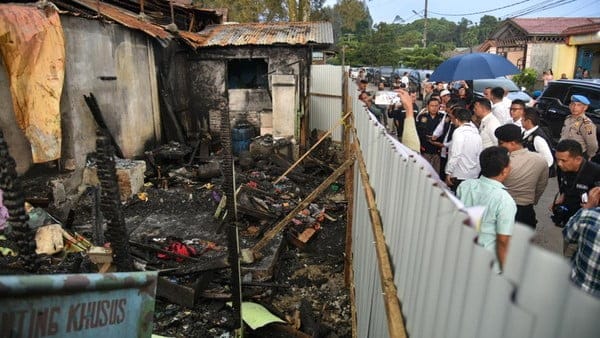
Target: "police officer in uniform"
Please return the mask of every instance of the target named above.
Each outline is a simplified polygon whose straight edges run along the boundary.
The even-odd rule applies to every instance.
[[[440,171],[440,151],[443,144],[440,142],[434,140],[434,132],[437,126],[444,121],[445,113],[440,113],[440,101],[436,98],[431,98],[427,105],[427,111],[418,114],[416,118],[416,127],[421,146],[420,152],[422,157],[423,157],[430,163],[438,174]]]
[[[565,120],[561,131],[560,140],[572,139],[578,142],[581,146],[586,159],[592,158],[598,150],[598,142],[596,134],[596,125],[584,114],[590,103],[588,98],[582,95],[571,95],[571,102],[569,106],[571,113]]]
[[[585,159],[580,144],[574,140],[567,139],[559,142],[556,148],[556,158],[557,164],[560,169],[558,173],[559,190],[559,194],[551,207],[552,213],[552,220],[558,226],[563,227],[571,216],[575,214],[587,200],[587,195],[590,190],[596,186],[600,186],[600,165]],[[564,255],[570,257],[576,251],[576,246],[564,244]]]

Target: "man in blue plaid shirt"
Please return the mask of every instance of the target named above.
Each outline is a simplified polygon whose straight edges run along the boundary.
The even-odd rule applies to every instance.
[[[564,241],[578,243],[578,248],[576,253],[572,259],[572,265],[571,280],[584,291],[600,298],[600,194],[600,187],[596,187],[591,189],[587,197],[587,201],[583,198],[583,206],[577,213],[570,218],[563,230]]]

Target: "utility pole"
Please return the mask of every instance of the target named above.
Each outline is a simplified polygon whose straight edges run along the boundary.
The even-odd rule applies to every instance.
[[[424,17],[424,21],[423,40],[423,47],[426,48],[427,46],[427,37],[428,19],[428,0],[425,0]]]

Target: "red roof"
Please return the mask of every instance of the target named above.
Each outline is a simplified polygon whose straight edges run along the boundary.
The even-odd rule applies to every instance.
[[[510,19],[512,22],[524,30],[529,35],[560,35],[567,29],[572,27],[585,25],[589,24],[600,23],[600,17],[545,17],[543,18],[516,18]]]
[[[566,29],[563,33],[563,35],[571,35],[586,34],[598,32],[600,31],[600,21],[599,23],[587,24]]]

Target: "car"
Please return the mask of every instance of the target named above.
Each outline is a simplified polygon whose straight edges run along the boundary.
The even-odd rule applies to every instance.
[[[388,87],[390,87],[393,81],[394,69],[392,66],[380,66],[378,70],[376,70],[375,75],[375,83],[384,82],[384,84]]]
[[[593,80],[558,80],[549,82],[548,86],[538,98],[535,106],[540,112],[541,121],[540,124],[549,128],[551,132],[553,140],[558,142],[565,118],[570,115],[569,105],[571,101],[571,96],[576,94],[585,96],[591,101],[585,114],[594,122],[597,128],[596,135],[600,142],[600,80],[597,79]]]
[[[501,87],[509,91],[508,95],[507,97],[511,100],[519,99],[524,101],[527,105],[528,103],[533,102],[531,96],[516,85],[512,80],[505,77],[501,77],[493,79],[479,79],[473,80],[473,93],[474,97],[484,97],[483,93],[486,87],[492,88],[497,87]]]
[[[350,76],[352,79],[356,79],[358,77],[360,69],[359,67],[351,67],[350,70]]]
[[[432,74],[434,70],[413,70],[409,72],[409,89],[411,90],[415,90],[419,99],[422,99],[423,90],[422,86],[427,74]]]

